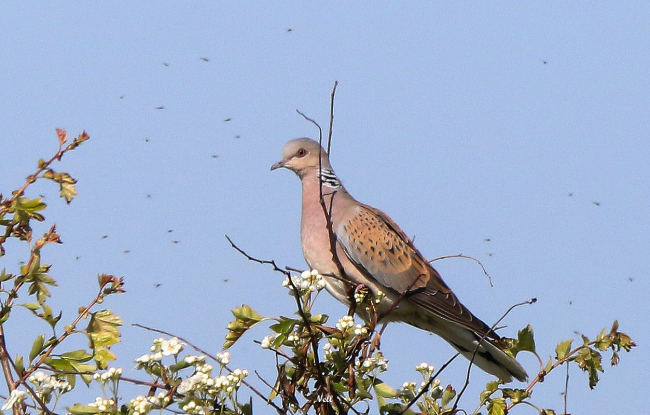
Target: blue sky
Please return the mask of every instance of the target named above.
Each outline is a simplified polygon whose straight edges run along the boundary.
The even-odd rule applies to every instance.
[[[57,165],[78,179],[79,196],[67,207],[52,184],[36,184],[30,195],[45,194],[48,220],[56,222],[65,244],[47,249],[43,261],[55,264],[51,273],[59,282],[52,301],[69,318],[94,295],[98,272],[125,276],[127,293],[105,303],[125,320],[123,343],[116,348],[123,368],[147,350],[153,334],[128,326],[135,322],[177,333],[214,352],[220,351],[231,309],[245,303],[264,315],[291,314],[294,305],[281,286],[281,276],[234,253],[223,236],[227,235],[251,254],[297,268],[304,267],[299,240],[299,180],[287,171],[268,172],[288,138],[318,135],[314,127],[294,112],[298,109],[327,126],[331,87],[337,79],[332,164],[354,197],[387,212],[415,241],[428,258],[462,253],[482,260],[495,284],[491,288],[477,264],[455,258],[435,265],[466,306],[490,324],[511,305],[536,296],[538,303],[508,315],[506,335],[531,323],[542,357],[553,354],[555,344],[580,332],[593,336],[616,319],[640,346],[615,368],[608,368],[596,390],[589,392],[584,374],[571,370],[568,411],[586,413],[633,413],[645,406],[645,376],[649,367],[647,315],[650,184],[650,78],[650,7],[646,1],[620,3],[604,2],[403,3],[359,4],[216,2],[113,3],[77,2],[1,4],[0,9],[0,117],[3,126],[0,192],[6,194],[21,184],[38,159],[56,152],[55,128],[65,128],[73,136],[85,129],[92,139]],[[383,350],[390,361],[388,381],[396,386],[419,376],[412,368],[424,360],[439,367],[454,351],[442,341],[408,326],[390,325],[383,339]],[[252,343],[268,332],[258,327],[232,349],[232,364],[273,377],[273,356]],[[564,379],[558,373],[535,392],[535,403],[561,410]],[[35,326],[28,336],[16,324],[8,344],[14,354],[48,328]],[[442,383],[460,384],[466,366],[458,360],[446,373]],[[15,271],[25,252],[17,248],[0,260],[0,267]],[[334,318],[345,314],[345,308],[324,295],[320,306]],[[477,372],[467,395],[469,408],[488,377]],[[520,358],[531,373],[535,371],[535,358]]]

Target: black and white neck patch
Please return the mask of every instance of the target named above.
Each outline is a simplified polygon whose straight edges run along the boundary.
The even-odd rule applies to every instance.
[[[327,168],[322,168],[320,172],[320,178],[322,185],[334,189],[338,189],[341,185],[340,181],[336,175],[331,169]]]

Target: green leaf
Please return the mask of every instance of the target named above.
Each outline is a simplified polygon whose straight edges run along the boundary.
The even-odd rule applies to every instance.
[[[0,308],[0,325],[7,321],[8,317],[9,318],[12,308],[9,306],[5,305]]]
[[[506,405],[505,399],[503,398],[493,398],[495,399],[490,399],[490,400],[487,407],[489,415],[505,415]]]
[[[356,387],[357,387],[356,396],[357,398],[368,399],[372,399],[372,395],[369,392],[369,384],[368,380],[360,377],[355,377],[354,379]]]
[[[44,349],[44,347],[45,335],[39,335],[35,340],[31,349],[29,356],[29,360],[30,362],[34,360]]]
[[[553,358],[549,358],[549,359],[545,367],[544,366],[544,371],[547,373],[552,369],[553,365]]]
[[[72,366],[71,362],[65,359],[55,358],[57,359],[48,359],[47,364],[49,366],[54,370],[67,371],[75,371],[74,367]]]
[[[252,397],[249,398],[249,403],[243,404],[241,404],[237,403],[237,405],[241,414],[246,415],[253,415],[252,402]]]
[[[24,360],[22,356],[18,355],[17,355],[14,361],[16,371],[18,375],[22,377],[24,375],[25,371],[24,364]]]
[[[264,318],[247,305],[243,305],[232,310],[231,311],[235,318],[235,321],[230,322],[227,327],[228,332],[226,335],[226,340],[223,347],[224,351],[229,348],[249,329],[264,319]]]
[[[446,407],[448,403],[452,401],[456,395],[456,391],[450,386],[452,385],[448,385],[445,389],[442,396],[441,401],[442,407]]]
[[[107,367],[108,361],[115,359],[115,356],[108,349],[112,346],[120,342],[121,336],[119,328],[122,324],[120,317],[116,315],[110,310],[103,310],[91,314],[90,321],[86,330],[89,340],[90,346],[93,351],[93,357],[99,368],[103,369]]]
[[[43,221],[45,218],[37,212],[44,210],[46,208],[46,204],[42,202],[40,197],[33,199],[26,198],[21,196],[15,199],[8,211],[11,212],[15,212],[13,221],[24,225],[28,225],[30,220],[34,219],[38,221]]]
[[[498,388],[498,386],[502,383],[499,381],[491,381],[486,384],[486,388],[480,395],[480,399],[482,403],[487,401],[487,400]]]
[[[373,387],[377,395],[384,398],[393,398],[397,396],[398,392],[394,389],[385,383],[378,379],[374,381]]]
[[[588,373],[589,381],[589,386],[592,390],[599,381],[598,372],[603,372],[602,365],[602,357],[599,352],[588,347],[583,347],[574,358],[580,368]]]
[[[518,337],[516,346],[517,352],[522,351],[529,351],[535,354],[535,346],[533,330],[530,324],[526,326],[526,327],[518,332]]]
[[[110,310],[103,310],[91,314],[90,321],[87,328],[87,332],[90,334],[105,334],[109,337],[102,339],[102,345],[112,345],[118,343],[121,337],[119,327],[123,324],[120,317],[116,315]]]
[[[97,364],[99,368],[103,369],[107,367],[109,362],[116,360],[116,356],[108,349],[104,347],[99,347],[101,348],[96,349],[95,353],[93,357]]]
[[[100,413],[100,411],[97,407],[79,404],[75,404],[67,408],[68,412],[74,415],[91,415]]]
[[[524,389],[515,389],[506,388],[502,389],[503,396],[510,399],[513,403],[517,403],[522,401],[526,398],[530,396],[530,393]]]
[[[98,366],[71,361],[70,363],[73,368],[73,370],[80,373],[79,375],[84,383],[88,386],[92,380],[92,374],[86,372],[95,372],[98,368]]]
[[[35,311],[39,309],[40,307],[41,306],[37,303],[32,302],[24,304],[21,305],[31,311]]]
[[[280,317],[281,321],[279,323],[271,325],[270,329],[277,333],[282,334],[286,334],[291,332],[296,324],[299,323],[297,320],[284,317]]]
[[[177,362],[177,363],[171,366],[170,367],[171,372],[174,373],[191,366],[191,364],[187,362],[184,359]]]
[[[0,282],[3,282],[8,280],[14,278],[14,275],[9,273],[6,273],[6,271],[4,268],[0,273]]]
[[[241,307],[237,307],[231,311],[235,318],[240,321],[254,324],[261,321],[263,317],[253,310],[250,306],[246,305],[242,305]]]
[[[60,196],[64,198],[68,204],[69,204],[72,200],[77,194],[76,188],[75,188],[74,184],[70,183],[60,183]]]
[[[558,344],[556,348],[556,359],[559,360],[564,359],[570,351],[573,340],[571,338],[570,340],[566,340]]]
[[[85,362],[90,360],[93,356],[82,349],[81,349],[70,352],[62,353],[61,358],[63,358],[72,361]]]
[[[309,321],[316,324],[325,324],[327,321],[329,317],[329,316],[325,314],[317,314],[311,316]]]

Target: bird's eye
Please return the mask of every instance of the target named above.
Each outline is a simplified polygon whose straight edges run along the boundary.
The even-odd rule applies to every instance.
[[[302,148],[297,151],[297,157],[301,157],[300,158],[304,157],[307,153],[307,151],[303,148]]]

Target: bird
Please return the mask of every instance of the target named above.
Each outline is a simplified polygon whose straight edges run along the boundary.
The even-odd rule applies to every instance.
[[[383,211],[357,201],[345,188],[331,166],[328,155],[318,142],[309,138],[298,138],[288,141],[283,147],[281,160],[271,166],[271,171],[283,168],[293,171],[302,181],[301,239],[303,255],[309,267],[324,276],[327,291],[340,302],[350,306],[355,290],[365,286],[375,299],[376,315],[381,317],[381,322],[403,322],[440,336],[477,367],[507,383],[515,379],[524,382],[528,374],[518,361],[504,351],[498,334],[466,308],[398,225]],[[355,312],[367,321],[371,317],[369,308],[356,307]],[[335,245],[336,256],[332,251],[331,240]],[[328,215],[332,233],[327,225]],[[325,207],[321,203],[321,196]]]

